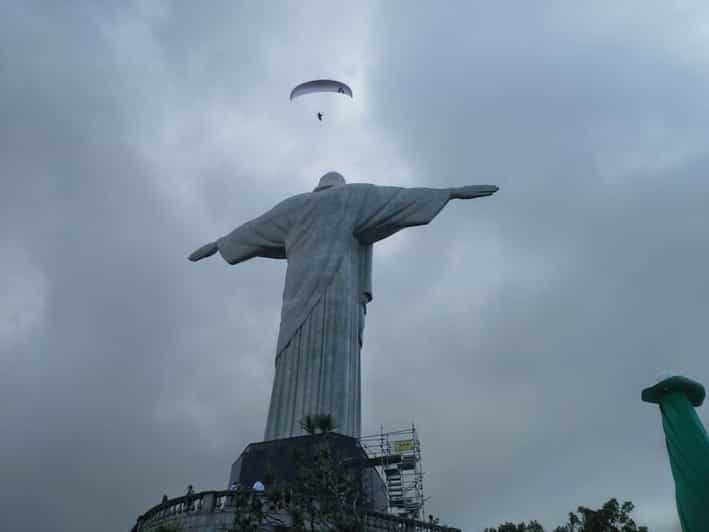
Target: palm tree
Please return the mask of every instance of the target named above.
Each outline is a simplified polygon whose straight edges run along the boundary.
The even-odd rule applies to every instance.
[[[316,414],[314,415],[308,414],[301,421],[301,426],[308,435],[313,435],[318,432],[325,433],[333,432],[336,428],[334,417],[330,414]]]
[[[316,416],[315,417],[315,424],[318,429],[323,433],[333,432],[336,428],[334,418],[331,414],[321,414]]]
[[[309,435],[313,435],[316,430],[315,419],[313,415],[307,414],[300,423],[304,431]]]

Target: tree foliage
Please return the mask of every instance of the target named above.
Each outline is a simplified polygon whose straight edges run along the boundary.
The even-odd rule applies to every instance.
[[[629,501],[619,504],[616,499],[612,498],[596,511],[579,505],[576,513],[570,512],[567,524],[554,528],[553,532],[648,532],[648,528],[644,526],[638,526],[630,516],[635,506]],[[523,522],[516,525],[510,522],[502,524],[495,528],[486,528],[483,532],[545,532],[542,526],[535,520],[528,523]]]
[[[333,416],[328,414],[307,414],[301,421],[301,426],[309,436],[318,433],[326,433],[334,431],[336,428]]]
[[[577,508],[578,515],[574,513],[569,513],[569,520],[567,524],[558,528],[553,532],[648,532],[647,526],[638,526],[630,516],[634,508],[633,502],[627,501],[620,504],[614,497],[607,502],[598,510],[594,510],[581,506]]]
[[[533,520],[528,523],[523,522],[516,525],[514,523],[508,522],[502,524],[495,528],[486,528],[483,532],[545,532],[543,527],[536,521]]]

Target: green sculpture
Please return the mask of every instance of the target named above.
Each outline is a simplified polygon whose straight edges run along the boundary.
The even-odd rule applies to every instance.
[[[661,410],[664,433],[672,472],[675,484],[676,502],[681,525],[684,532],[706,532],[709,528],[709,438],[705,429],[694,408],[702,404],[706,395],[705,389],[700,383],[681,376],[672,376],[642,391],[642,401],[659,404]]]

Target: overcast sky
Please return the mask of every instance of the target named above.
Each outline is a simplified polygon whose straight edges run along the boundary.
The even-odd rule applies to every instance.
[[[492,198],[452,203],[428,226],[405,231],[375,246],[374,285],[362,352],[363,433],[406,428],[415,421],[422,443],[427,509],[449,525],[475,532],[506,520],[537,520],[552,529],[579,505],[596,508],[611,497],[636,503],[636,520],[656,532],[679,532],[672,481],[658,407],[641,402],[640,393],[663,370],[674,370],[709,385],[708,125],[709,121],[709,11],[704,2],[553,2],[326,2],[28,2],[3,2],[0,30],[0,525],[2,531],[123,532],[164,495],[181,496],[189,483],[198,490],[225,488],[231,463],[249,442],[262,440],[272,382],[285,262],[259,258],[231,268],[218,257],[196,264],[186,261],[190,252],[295,193],[312,190],[323,173],[336,169],[352,182],[437,187],[496,183],[501,191]],[[344,80],[355,96],[287,100],[294,84],[321,76]],[[709,424],[706,406],[698,414]]]

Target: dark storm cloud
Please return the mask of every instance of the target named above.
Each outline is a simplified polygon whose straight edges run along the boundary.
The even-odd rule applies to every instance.
[[[11,338],[2,347],[4,363],[2,393],[4,409],[3,496],[11,510],[4,512],[2,529],[96,529],[109,522],[116,530],[131,523],[124,513],[132,511],[131,497],[144,497],[144,474],[160,464],[163,455],[179,456],[179,450],[171,452],[153,422],[152,410],[164,387],[163,376],[180,329],[180,309],[187,306],[176,270],[167,266],[181,250],[177,239],[184,231],[168,212],[151,184],[150,169],[125,143],[122,137],[131,118],[125,115],[111,84],[119,74],[96,24],[96,14],[88,10],[42,10],[13,5],[3,25],[3,152],[2,237],[4,258],[24,249],[30,265],[46,278],[45,308],[39,324],[20,339]],[[201,445],[192,428],[177,425],[170,436]],[[104,491],[110,485],[123,487],[112,493]]]
[[[405,367],[421,368],[400,400],[434,425],[424,431],[431,492],[467,494],[437,500],[442,515],[474,529],[505,519],[539,518],[550,527],[578,504],[599,504],[612,495],[634,500],[650,525],[665,531],[672,525],[672,494],[655,411],[638,402],[638,391],[662,369],[670,368],[705,377],[707,338],[701,322],[709,304],[699,291],[709,259],[704,242],[708,219],[702,198],[709,192],[705,178],[709,161],[700,138],[706,111],[701,95],[707,88],[706,70],[697,66],[688,34],[659,35],[651,22],[674,13],[647,12],[614,25],[613,12],[535,8],[457,9],[412,8],[404,21],[396,8],[378,18],[378,71],[370,78],[380,126],[392,129],[421,179],[442,183],[472,179],[500,183],[503,189],[487,206],[452,207],[429,234],[439,267],[410,273],[427,284],[442,283],[454,294],[433,304],[428,290],[411,299],[398,327],[435,331],[411,345],[399,361],[431,360]],[[450,245],[438,244],[434,231],[449,232]],[[397,351],[397,339],[390,337],[381,354]],[[401,263],[412,264],[422,249],[416,247]],[[380,267],[378,284],[387,285],[389,271]],[[447,267],[453,257],[463,255],[454,271]],[[381,315],[397,316],[392,303]],[[502,249],[490,246],[489,231]],[[481,292],[494,292],[477,305]]]
[[[431,225],[395,236],[375,250],[375,300],[369,310],[363,359],[364,432],[400,428],[415,420],[421,432],[429,509],[452,525],[473,531],[506,519],[538,519],[552,527],[578,504],[597,506],[612,496],[634,500],[641,520],[659,532],[675,530],[672,486],[657,410],[639,401],[639,393],[661,369],[677,369],[708,383],[705,281],[706,175],[709,159],[703,140],[707,86],[698,13],[598,3],[584,10],[548,3],[546,7],[390,4],[348,10],[328,3],[301,9],[291,4],[111,4],[54,8],[20,3],[7,7],[0,29],[1,134],[0,245],[4,323],[0,327],[0,399],[3,404],[0,495],[9,509],[0,514],[0,530],[46,529],[49,515],[53,530],[123,530],[164,492],[177,496],[189,482],[202,489],[224,486],[229,465],[248,442],[261,439],[270,391],[284,264],[260,259],[232,268],[217,260],[191,265],[184,257],[196,247],[293,193],[311,189],[320,173],[335,168],[354,180],[437,186],[490,183],[503,187],[494,198],[450,204]],[[325,136],[284,98],[293,83],[327,73],[349,78],[356,96],[337,135]]]

